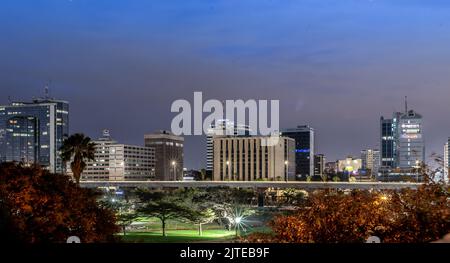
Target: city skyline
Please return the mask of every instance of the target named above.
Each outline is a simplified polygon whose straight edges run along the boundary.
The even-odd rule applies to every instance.
[[[423,115],[427,156],[434,152],[442,155],[442,146],[450,134],[450,125],[443,116],[450,115],[447,100],[450,95],[450,75],[448,71],[450,31],[447,15],[449,4],[443,1],[398,1],[391,3],[384,1],[327,1],[319,3],[312,1],[275,3],[271,1],[229,1],[215,1],[207,4],[197,1],[186,3],[182,1],[157,1],[129,4],[124,1],[97,2],[93,4],[83,1],[4,1],[0,10],[1,49],[0,74],[1,104],[8,104],[8,99],[29,101],[34,96],[43,96],[43,86],[50,82],[50,95],[58,99],[69,100],[71,108],[70,133],[82,132],[94,139],[99,131],[106,128],[113,131],[117,140],[127,144],[143,145],[142,134],[169,128],[171,119],[170,104],[177,99],[191,99],[193,91],[203,91],[205,97],[219,99],[280,99],[280,126],[286,129],[308,124],[316,130],[317,152],[325,154],[328,160],[338,160],[350,154],[356,156],[364,148],[379,148],[379,117],[395,111],[403,111],[403,96],[408,96],[410,107]],[[201,168],[205,166],[206,136],[187,136],[185,162],[187,168]]]

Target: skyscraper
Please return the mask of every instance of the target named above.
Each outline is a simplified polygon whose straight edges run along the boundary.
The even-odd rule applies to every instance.
[[[380,123],[381,160],[380,172],[384,176],[389,174],[404,175],[417,175],[417,170],[425,160],[425,147],[423,135],[422,116],[413,110],[408,110],[407,104],[405,100],[405,112],[402,113],[398,112],[394,112],[392,119],[386,119],[381,116]]]
[[[388,168],[392,168],[396,167],[397,150],[397,146],[398,142],[397,139],[398,133],[397,131],[398,123],[401,113],[395,112],[391,119],[386,119],[382,116],[380,119],[381,155],[380,166]]]
[[[177,136],[166,130],[162,130],[151,134],[146,134],[144,137],[145,142],[145,146],[155,148],[155,172],[156,180],[163,181],[171,181],[182,180],[183,177],[184,155],[183,151],[184,147],[184,138],[180,136]]]
[[[64,172],[65,168],[60,155],[60,148],[64,139],[68,137],[69,131],[69,104],[65,101],[51,99],[47,97],[40,99],[36,99],[31,102],[13,102],[9,105],[4,106],[0,106],[0,161],[4,162],[9,161],[23,162],[25,164],[38,164],[53,172],[61,173]]]
[[[310,176],[314,176],[314,162],[315,140],[314,129],[306,125],[302,126],[298,126],[297,128],[288,129],[284,130],[280,135],[285,136],[295,139],[295,144],[296,176],[297,179],[305,179]]]
[[[401,115],[400,118],[398,128],[398,139],[397,166],[404,169],[405,168],[417,167],[425,161],[425,148],[423,136],[422,116],[416,112],[412,110],[408,110],[406,113]]]

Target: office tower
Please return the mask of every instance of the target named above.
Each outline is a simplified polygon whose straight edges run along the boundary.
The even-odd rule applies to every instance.
[[[65,172],[65,168],[60,155],[60,148],[64,139],[68,137],[69,131],[69,105],[67,101],[55,100],[47,97],[40,99],[35,99],[30,102],[13,102],[9,105],[4,106],[0,106],[0,161],[3,162],[15,161],[24,163],[25,165],[38,164],[52,172],[61,173]]]
[[[280,137],[276,144],[269,146],[265,146],[265,140],[270,140],[270,137],[262,136],[252,136],[250,137],[214,137],[213,141],[214,145],[214,180],[219,181],[255,181],[259,180],[280,181],[295,180],[295,156],[294,152],[295,146],[295,141],[287,137]]]
[[[386,119],[382,116],[380,119],[381,149],[381,161],[380,166],[388,168],[392,168],[396,167],[397,147],[397,139],[398,133],[397,131],[398,123],[401,113],[395,112],[391,119]]]
[[[138,146],[121,144],[111,138],[110,135],[109,130],[104,130],[101,138],[93,141],[95,144],[95,148],[94,161],[88,161],[86,167],[81,176],[81,180],[86,181],[144,181],[153,180],[155,177],[155,149],[151,147]]]
[[[362,160],[360,159],[353,158],[352,156],[348,156],[346,159],[340,160],[337,161],[337,171],[353,175],[358,175],[360,171],[362,168]]]
[[[326,160],[324,155],[322,154],[317,154],[315,155],[314,156],[314,176],[323,178],[322,177],[324,176],[325,168],[325,164]]]
[[[299,179],[308,177],[314,175],[314,160],[315,142],[314,129],[310,127],[305,125],[306,126],[298,126],[297,128],[287,129],[282,132],[281,135],[289,137],[295,139],[296,171],[296,178]]]
[[[425,160],[425,148],[423,136],[422,120],[422,116],[414,111],[410,110],[403,114],[402,114],[399,121],[398,132],[398,139],[397,166],[404,169],[405,168],[419,167]]]
[[[381,176],[394,175],[417,175],[417,170],[425,160],[425,147],[423,135],[422,116],[413,110],[408,110],[407,103],[405,100],[405,110],[403,113],[399,112],[394,112],[392,119],[386,119],[382,116],[380,120],[381,161],[381,166],[379,170]]]
[[[155,166],[156,180],[163,181],[171,181],[182,180],[183,176],[184,156],[183,150],[184,138],[173,134],[170,132],[165,130],[161,130],[152,134],[146,134],[144,137],[145,142],[145,146],[155,148]]]
[[[214,161],[214,149],[213,138],[217,136],[250,136],[250,128],[246,125],[236,124],[228,120],[224,119],[225,120],[219,120],[209,128],[206,135],[207,139],[207,154],[206,171],[208,175],[213,175]]]
[[[375,177],[378,173],[378,171],[380,163],[380,151],[376,149],[367,149],[361,151],[362,167],[362,169],[366,171],[371,177]]]
[[[450,148],[450,137],[449,137],[445,145],[444,150],[444,181],[448,183],[450,180],[450,175],[449,171],[450,167],[450,160],[449,156]]]

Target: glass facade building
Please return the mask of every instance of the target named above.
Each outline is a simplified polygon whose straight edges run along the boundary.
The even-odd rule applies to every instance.
[[[403,176],[414,176],[418,181],[418,171],[421,165],[425,160],[425,144],[423,134],[423,116],[412,110],[408,110],[405,102],[405,112],[395,112],[391,119],[380,118],[380,137],[381,153],[379,175],[381,179],[397,179]]]
[[[13,102],[9,105],[4,106],[0,106],[0,162],[6,162],[15,161],[30,165],[36,163],[48,169],[53,172],[60,173],[64,172],[65,168],[60,155],[60,148],[64,139],[68,137],[69,131],[69,104],[65,101],[47,99],[37,99],[30,102]]]
[[[296,166],[295,170],[297,179],[305,179],[310,176],[314,176],[314,162],[315,142],[314,129],[306,125],[302,126],[298,126],[297,128],[287,129],[282,132],[282,136],[286,136],[295,140],[295,156]]]

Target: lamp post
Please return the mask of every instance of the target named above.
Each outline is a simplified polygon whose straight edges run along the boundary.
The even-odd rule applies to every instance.
[[[173,173],[173,178],[175,182],[176,180],[176,161],[172,161]]]
[[[288,171],[289,167],[288,164],[289,166],[289,161],[287,160],[286,159],[284,163],[285,165],[285,180],[287,183],[288,179]]]
[[[230,172],[230,163],[227,159],[226,164],[227,168],[227,172],[226,172],[228,180],[230,180],[230,174],[229,176]]]
[[[236,217],[235,220],[235,232],[237,238],[239,235],[239,226],[242,220],[242,217]]]
[[[415,161],[416,165],[416,182],[419,182],[419,178],[420,166],[420,161],[418,160]]]

